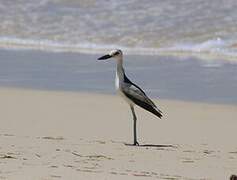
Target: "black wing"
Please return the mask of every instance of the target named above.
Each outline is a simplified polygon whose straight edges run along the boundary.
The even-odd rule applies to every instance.
[[[157,107],[147,96],[143,90],[135,84],[130,81],[126,76],[125,74],[124,76],[124,83],[125,81],[123,88],[122,86],[122,90],[126,97],[127,97],[131,100],[137,105],[141,107],[154,114],[160,118],[162,117],[162,113]]]

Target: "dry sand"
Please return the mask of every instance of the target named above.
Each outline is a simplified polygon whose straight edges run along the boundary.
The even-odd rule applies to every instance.
[[[237,106],[209,104],[163,100],[155,101],[164,112],[164,117],[161,121],[151,114],[136,107],[138,119],[138,140],[142,146],[136,147],[125,145],[125,143],[132,143],[132,116],[126,103],[118,97],[114,96],[82,93],[37,91],[14,89],[0,89],[0,179],[29,180],[63,179],[98,180],[116,180],[127,179],[131,180],[168,179],[203,179],[224,180],[229,178],[231,174],[237,174],[237,143],[236,139],[237,111]]]

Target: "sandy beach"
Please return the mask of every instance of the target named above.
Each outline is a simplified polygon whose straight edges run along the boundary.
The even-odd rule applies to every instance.
[[[7,1],[1,0],[0,5],[0,173],[0,180],[141,180],[229,180],[232,174],[237,175],[237,147],[236,138],[237,116],[237,0],[190,0],[174,1],[100,0],[36,0]],[[135,84],[142,88],[162,111],[163,116],[162,120],[136,106],[137,119],[137,136],[140,146],[130,146],[133,141],[133,118],[128,105],[119,97],[115,95],[115,74],[118,69],[120,78],[125,80],[122,67],[116,68],[116,61],[112,58],[107,61],[98,61],[98,58],[109,53],[114,49],[119,49],[124,53],[110,53],[114,58],[123,57],[123,66],[127,77]],[[122,59],[118,60],[122,64]]]
[[[237,146],[235,141],[236,131],[237,106],[187,102],[168,100],[154,100],[164,113],[164,117],[161,121],[151,114],[136,107],[138,118],[138,140],[142,146],[136,147],[125,145],[132,142],[132,118],[127,104],[117,96],[81,93],[46,91],[0,88],[0,106],[1,110],[0,119],[0,179],[88,179],[108,179],[112,180],[123,179],[205,179],[225,180],[229,178],[231,174],[237,174]]]

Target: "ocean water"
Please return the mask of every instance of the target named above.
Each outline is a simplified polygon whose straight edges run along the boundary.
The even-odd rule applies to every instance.
[[[221,59],[232,63],[237,61],[237,0],[231,0],[148,0],[86,0],[0,0],[0,47],[11,49],[37,49],[51,51],[101,53],[114,48],[120,48],[124,50],[126,54],[141,55],[163,55],[188,56],[194,56],[205,60],[216,59]]]
[[[0,87],[16,87],[38,89],[72,91],[87,91],[106,93],[114,93],[114,83],[115,65],[114,61],[104,62],[97,62],[97,58],[112,49],[119,48],[123,50],[125,57],[125,66],[128,76],[133,81],[142,87],[149,96],[157,98],[176,99],[207,102],[237,104],[237,0],[118,0],[0,0]]]
[[[237,104],[237,65],[228,62],[215,60],[217,62],[208,64],[204,61],[193,58],[182,58],[166,56],[125,55],[124,64],[127,76],[144,90],[149,97],[155,98],[172,99],[213,103]],[[57,53],[31,50],[18,51],[7,50],[0,50],[0,87],[16,87],[34,89],[65,91],[77,91],[115,94],[115,80],[116,62],[112,59],[105,61],[98,61],[97,59],[101,54],[64,53],[66,52]]]

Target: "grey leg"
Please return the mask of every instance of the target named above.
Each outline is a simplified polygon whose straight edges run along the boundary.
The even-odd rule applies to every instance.
[[[139,147],[139,142],[138,144],[137,139],[136,125],[136,123],[137,119],[134,108],[131,104],[130,106],[131,110],[132,111],[134,124],[133,125],[134,139],[134,144],[132,145],[138,145]]]

